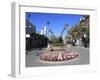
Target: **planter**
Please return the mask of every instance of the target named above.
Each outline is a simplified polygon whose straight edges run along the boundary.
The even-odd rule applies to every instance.
[[[58,51],[60,52],[54,51],[52,52],[45,52],[41,54],[40,59],[46,61],[63,61],[70,60],[76,58],[79,54],[79,53],[71,51],[60,51],[62,52]]]

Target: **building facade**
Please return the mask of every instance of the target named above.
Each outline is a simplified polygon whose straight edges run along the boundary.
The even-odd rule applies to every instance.
[[[32,23],[27,20],[26,21],[26,50],[28,50],[36,48],[42,48],[47,47],[48,38],[45,36],[38,33],[36,33],[36,26],[32,24]]]

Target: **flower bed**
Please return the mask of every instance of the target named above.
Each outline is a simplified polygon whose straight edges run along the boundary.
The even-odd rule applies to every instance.
[[[63,61],[72,59],[76,58],[79,54],[79,53],[71,51],[65,51],[63,52],[46,52],[41,54],[40,59],[46,61]]]

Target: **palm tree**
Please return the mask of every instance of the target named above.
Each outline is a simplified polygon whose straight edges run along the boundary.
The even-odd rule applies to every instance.
[[[48,28],[48,31],[47,34],[49,38],[49,31],[50,21],[46,21],[48,22],[46,23]]]
[[[61,38],[65,30],[67,31],[67,29],[69,25],[70,24],[65,24],[65,25],[61,33]]]
[[[53,34],[53,32],[50,28],[49,31],[51,34],[52,36]]]
[[[49,27],[50,21],[47,21],[46,25],[47,24]]]

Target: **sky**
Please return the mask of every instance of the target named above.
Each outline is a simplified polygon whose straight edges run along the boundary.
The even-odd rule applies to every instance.
[[[40,32],[41,30],[41,28],[42,30],[45,25],[47,28],[52,30],[54,34],[54,35],[59,36],[60,36],[63,29],[66,23],[67,24],[69,25],[69,27],[73,27],[75,24],[79,23],[80,19],[82,16],[83,15],[80,15],[76,14],[78,15],[74,14],[60,14],[56,13],[58,14],[52,13],[38,13],[30,12],[26,12],[26,20],[28,20],[33,24],[36,26],[36,32]],[[47,24],[48,20],[50,22],[48,26]]]

